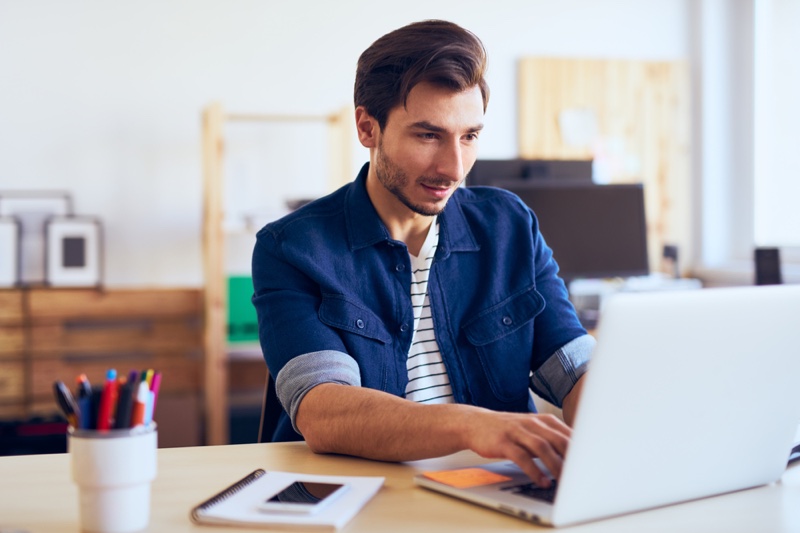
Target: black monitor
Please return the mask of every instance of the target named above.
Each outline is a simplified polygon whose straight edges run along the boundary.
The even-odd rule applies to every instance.
[[[495,160],[485,159],[476,161],[466,178],[466,186],[485,185],[501,185],[501,182],[525,182],[543,179],[551,179],[577,181],[590,183],[592,179],[592,160],[560,160],[514,159]]]
[[[505,187],[519,196],[534,212],[539,220],[540,230],[560,267],[560,275],[567,282],[580,278],[630,277],[649,274],[644,196],[643,184],[611,184],[607,185],[546,182]]]

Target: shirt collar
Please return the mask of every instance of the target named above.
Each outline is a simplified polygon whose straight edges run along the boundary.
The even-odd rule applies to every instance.
[[[350,250],[353,251],[385,241],[391,240],[390,234],[378,215],[367,193],[366,185],[369,163],[365,163],[349,189],[345,201],[345,218]],[[462,209],[461,200],[462,190],[458,189],[449,200],[443,212],[438,216],[440,226],[439,245],[436,256],[444,260],[451,252],[466,251],[478,251],[479,247],[474,238]]]

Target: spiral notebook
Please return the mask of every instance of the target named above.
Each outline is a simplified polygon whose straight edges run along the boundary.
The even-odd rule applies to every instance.
[[[312,475],[258,469],[192,509],[190,515],[193,522],[199,524],[273,528],[315,528],[335,530],[340,529],[350,521],[378,491],[385,481],[382,477]],[[309,483],[347,484],[348,489],[337,499],[317,512],[309,513],[269,512],[260,509],[261,504],[297,481]]]

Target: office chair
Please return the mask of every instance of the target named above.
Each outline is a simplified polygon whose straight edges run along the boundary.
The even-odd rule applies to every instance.
[[[275,388],[275,383],[268,370],[267,372],[262,403],[262,410],[258,436],[258,442],[261,443],[271,442],[274,433],[276,429],[282,408],[278,400]]]

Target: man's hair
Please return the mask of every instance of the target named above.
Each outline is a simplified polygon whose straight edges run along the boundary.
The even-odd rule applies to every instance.
[[[481,90],[485,112],[489,97],[489,89],[484,77],[487,66],[486,52],[480,39],[471,32],[453,23],[440,20],[428,20],[410,24],[382,36],[363,52],[358,61],[354,92],[355,107],[362,106],[378,121],[381,129],[385,128],[389,112],[398,105],[406,105],[408,94],[419,83],[426,82],[458,92],[466,90],[477,85]]]

